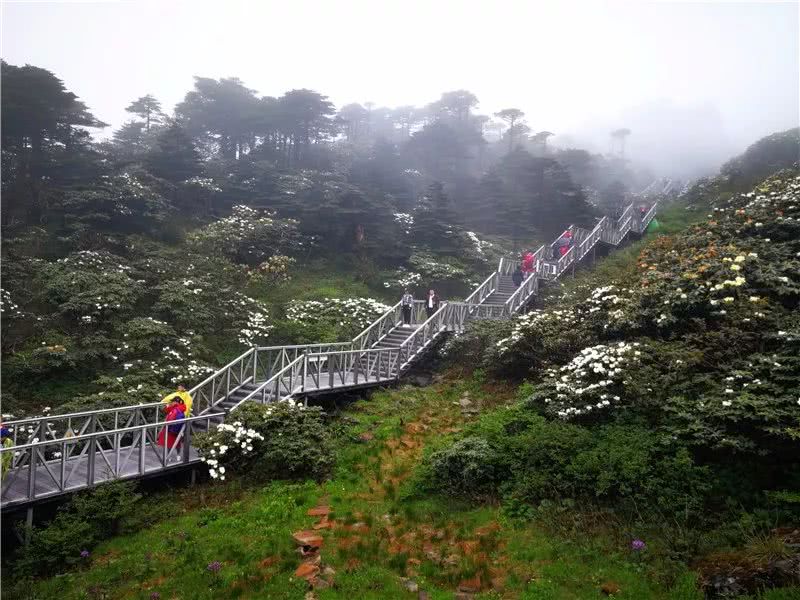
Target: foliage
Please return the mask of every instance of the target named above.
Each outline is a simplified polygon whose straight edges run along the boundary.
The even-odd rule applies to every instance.
[[[577,498],[631,508],[635,505],[672,514],[693,514],[703,507],[709,488],[707,471],[695,464],[688,451],[679,445],[668,445],[641,426],[611,426],[594,429],[546,420],[521,404],[487,414],[465,430],[458,440],[426,457],[425,484],[446,494],[480,496],[488,493],[501,494],[510,502],[523,502],[535,505],[546,499]]]
[[[747,148],[743,154],[729,161],[722,166],[721,173],[728,177],[730,185],[740,188],[751,187],[774,173],[783,169],[798,168],[798,148],[800,148],[800,127],[785,131],[775,133],[759,140]]]
[[[302,243],[297,231],[297,222],[290,219],[279,219],[272,213],[267,213],[242,205],[234,206],[231,216],[214,222],[197,231],[190,237],[190,241],[202,250],[217,255],[223,255],[238,263],[256,266],[273,255],[296,251]]]
[[[286,319],[296,324],[304,330],[316,332],[323,334],[318,340],[332,335],[332,341],[346,337],[351,337],[358,333],[391,308],[372,298],[325,298],[321,300],[293,300],[286,307]]]
[[[458,497],[478,497],[493,492],[503,479],[501,471],[503,464],[497,453],[486,440],[479,437],[464,437],[448,447],[431,454],[429,460],[430,478],[434,481],[436,487]]]
[[[226,472],[237,473],[260,479],[319,479],[329,473],[333,463],[329,433],[323,424],[323,413],[319,407],[307,407],[290,399],[265,405],[248,402],[236,409],[231,418],[233,424],[220,424],[216,430],[197,439],[196,444],[213,478],[225,479]]]
[[[291,278],[290,270],[296,260],[290,257],[282,255],[273,255],[250,271],[251,277],[257,278],[261,278],[269,285],[278,285],[288,282]]]
[[[81,551],[93,549],[98,542],[119,532],[120,524],[130,513],[141,498],[140,494],[134,492],[134,485],[130,483],[110,483],[92,490],[78,493],[58,512],[54,519],[44,526],[35,526],[30,532],[30,545],[22,548],[15,564],[19,576],[51,574],[82,562]]]

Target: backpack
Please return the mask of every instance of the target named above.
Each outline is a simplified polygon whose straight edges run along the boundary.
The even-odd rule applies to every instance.
[[[166,416],[166,421],[175,421],[184,419],[185,415],[183,411],[179,409],[174,409],[176,410],[171,411],[167,417]],[[176,434],[180,433],[182,425],[178,424],[168,426],[167,430],[171,433]]]

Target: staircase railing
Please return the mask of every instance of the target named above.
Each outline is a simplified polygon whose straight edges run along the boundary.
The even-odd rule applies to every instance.
[[[352,342],[338,342],[334,343],[296,345],[261,347],[256,348],[255,366],[254,367],[255,381],[267,381],[276,373],[282,370],[289,364],[296,360],[301,354],[322,354],[329,351],[348,349],[352,346]]]
[[[496,290],[499,284],[499,272],[494,272],[469,295],[464,301],[465,303],[474,304],[480,304]]]
[[[2,486],[2,499],[8,503],[24,502],[91,486],[104,481],[141,476],[151,472],[184,465],[199,459],[190,452],[192,424],[203,421],[208,425],[222,414],[216,413],[186,418],[170,424],[180,426],[180,430],[169,444],[158,442],[162,435],[168,439],[165,422],[137,423],[100,431],[91,431],[53,440],[43,440],[10,447],[0,447],[0,457],[10,452],[14,458]],[[24,476],[25,482],[21,496],[11,496],[12,490],[21,491],[14,483]]]
[[[255,374],[255,361],[256,349],[252,348],[241,355],[189,390],[193,400],[192,413],[197,414],[203,414],[207,412],[215,405],[226,398],[235,391],[244,385],[253,381]]]
[[[252,400],[263,404],[289,396],[297,385],[306,365],[307,354],[301,354],[275,373],[267,380],[260,384],[253,390],[228,410],[230,413],[247,401]]]
[[[541,245],[533,254],[534,260],[534,269],[509,298],[505,303],[505,313],[510,316],[529,299],[531,295],[536,293],[538,289],[538,280],[544,266],[543,258],[545,250],[545,245]]]

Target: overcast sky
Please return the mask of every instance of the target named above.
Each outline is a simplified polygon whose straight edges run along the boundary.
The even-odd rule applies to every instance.
[[[170,110],[192,86],[192,75],[215,77],[237,76],[261,94],[275,96],[293,88],[308,87],[328,95],[337,104],[372,101],[380,105],[427,104],[444,91],[466,87],[478,96],[484,114],[512,105],[526,111],[530,127],[579,137],[595,124],[624,126],[628,114],[640,114],[649,105],[718,114],[731,143],[743,146],[764,134],[798,125],[800,57],[797,2],[587,2],[565,1],[328,0],[190,1],[12,2],[2,1],[2,57],[12,64],[28,63],[52,70],[103,120],[117,127],[128,118],[123,108],[136,97],[152,92]]]

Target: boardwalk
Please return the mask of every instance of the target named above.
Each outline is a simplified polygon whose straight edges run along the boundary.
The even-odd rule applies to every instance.
[[[191,443],[192,436],[223,422],[228,414],[246,401],[266,403],[289,398],[300,399],[321,394],[389,384],[399,380],[414,362],[446,333],[463,331],[469,322],[482,319],[509,319],[525,308],[536,295],[542,282],[554,281],[593,253],[597,245],[618,246],[630,232],[643,233],[657,211],[656,203],[642,216],[630,204],[616,222],[605,217],[591,230],[570,226],[571,245],[562,253],[554,253],[556,243],[538,248],[534,254],[534,269],[518,288],[510,279],[518,259],[501,259],[497,269],[463,301],[443,303],[429,319],[422,302],[414,303],[411,327],[403,327],[399,302],[349,342],[252,348],[191,389],[194,416],[181,422],[181,448],[167,451],[156,443],[165,426],[160,404],[156,403],[21,420],[6,423],[13,431],[14,447],[0,449],[0,453],[13,453],[12,465],[3,482],[0,498],[2,509],[24,506],[112,480],[139,478],[195,464],[200,460]]]

